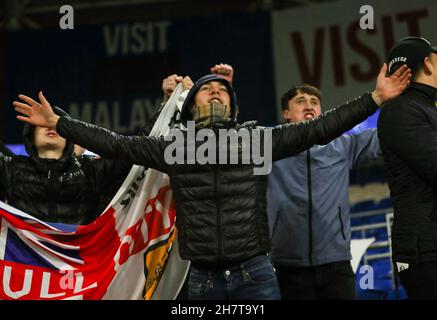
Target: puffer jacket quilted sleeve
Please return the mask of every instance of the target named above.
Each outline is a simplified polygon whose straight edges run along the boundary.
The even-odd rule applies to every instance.
[[[167,143],[162,137],[130,136],[120,135],[103,128],[67,117],[60,117],[56,128],[58,133],[65,138],[99,155],[103,158],[110,159],[124,160],[132,163],[152,168],[163,172],[167,172],[168,168],[164,159],[164,150]]]
[[[329,110],[313,120],[294,124],[293,123],[278,126],[272,129],[272,157],[273,161],[279,160],[299,153],[310,148],[315,144],[324,145],[343,134],[346,131],[351,129],[377,111],[378,107],[368,92],[362,96],[337,108]]]

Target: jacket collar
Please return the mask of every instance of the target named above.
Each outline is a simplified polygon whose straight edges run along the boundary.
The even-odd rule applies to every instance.
[[[434,101],[437,101],[437,88],[421,83],[416,82],[412,82],[409,87],[424,94]]]

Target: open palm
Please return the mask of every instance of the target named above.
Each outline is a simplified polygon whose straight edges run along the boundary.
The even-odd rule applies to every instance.
[[[387,66],[388,65],[384,64],[377,79],[376,88],[380,97],[383,102],[391,99],[399,95],[406,89],[410,82],[411,74],[411,70],[405,65],[401,66],[394,74],[389,77],[385,76],[387,70]]]
[[[17,115],[17,119],[21,121],[29,123],[36,126],[55,128],[57,121],[59,117],[54,113],[52,108],[50,104],[46,99],[40,91],[39,96],[40,103],[25,95],[20,94],[18,97],[26,103],[15,101],[13,103],[16,111],[22,115]]]

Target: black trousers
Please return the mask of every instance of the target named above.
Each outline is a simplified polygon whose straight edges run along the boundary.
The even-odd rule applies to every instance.
[[[350,261],[341,261],[318,266],[306,267],[293,267],[275,266],[282,297],[283,300],[304,300],[327,299],[356,299],[355,284],[355,276]]]
[[[437,261],[432,261],[428,262],[424,262],[417,264],[409,264],[409,268],[398,273],[402,285],[405,289],[407,293],[409,299],[437,299]]]

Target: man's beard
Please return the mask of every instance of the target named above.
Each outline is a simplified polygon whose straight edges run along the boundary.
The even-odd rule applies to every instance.
[[[212,102],[201,106],[194,106],[192,110],[192,117],[196,124],[196,128],[219,127],[224,126],[231,121],[231,112],[230,107],[219,102]]]

